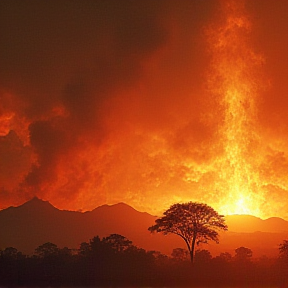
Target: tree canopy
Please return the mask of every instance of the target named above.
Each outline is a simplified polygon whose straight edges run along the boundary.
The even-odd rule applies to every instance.
[[[172,205],[169,209],[164,212],[164,216],[155,221],[156,224],[147,229],[151,232],[159,232],[165,235],[172,233],[181,237],[185,242],[190,254],[191,261],[193,264],[194,256],[195,244],[206,243],[210,240],[214,241],[217,243],[219,242],[217,230],[227,230],[228,228],[223,215],[219,215],[214,209],[206,204],[191,202],[186,203]]]
[[[246,261],[250,261],[251,258],[253,253],[251,249],[250,249],[242,246],[236,249],[235,250],[235,258],[236,260],[241,262]]]

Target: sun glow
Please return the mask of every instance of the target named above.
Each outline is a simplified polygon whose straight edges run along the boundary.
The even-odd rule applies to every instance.
[[[221,208],[223,214],[226,215],[240,214],[249,215],[261,215],[260,211],[256,208],[255,210],[255,205],[253,205],[253,199],[251,202],[251,197],[243,195],[241,195],[236,199],[230,205],[228,204]],[[256,202],[256,206],[257,208],[257,204]]]

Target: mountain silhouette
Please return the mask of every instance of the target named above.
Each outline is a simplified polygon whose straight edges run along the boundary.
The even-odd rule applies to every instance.
[[[46,242],[51,242],[56,244],[60,247],[78,248],[80,243],[88,241],[95,236],[105,237],[113,233],[121,234],[131,240],[137,246],[149,250],[155,250],[170,255],[173,249],[179,247],[185,248],[185,244],[183,240],[175,235],[150,234],[147,228],[154,224],[157,217],[151,215],[145,212],[140,212],[125,203],[120,203],[113,205],[106,205],[100,206],[91,211],[83,212],[60,210],[56,208],[48,202],[35,197],[29,201],[17,207],[10,207],[0,211],[0,250],[9,247],[15,247],[20,251],[27,254],[32,254],[36,248]],[[233,255],[235,249],[241,246],[249,247],[254,252],[254,256],[259,256],[263,255],[274,256],[278,254],[278,245],[287,239],[288,229],[288,222],[280,218],[272,218],[265,220],[249,215],[231,215],[226,217],[229,231],[220,234],[220,245],[212,244],[204,245],[198,248],[210,250],[215,256],[221,252],[229,252]]]
[[[80,243],[88,241],[95,236],[106,237],[113,233],[121,234],[131,240],[136,245],[147,250],[155,250],[160,247],[165,252],[171,253],[172,242],[181,244],[181,240],[176,237],[171,237],[167,240],[163,241],[163,235],[151,235],[147,228],[154,224],[156,217],[144,212],[137,211],[129,205],[122,203],[116,204],[111,206],[107,205],[100,206],[91,211],[82,213],[73,211],[59,210],[48,202],[36,197],[18,207],[10,207],[0,211],[0,249],[13,246],[23,253],[31,254],[40,245],[46,242],[51,242],[56,244],[60,247],[78,248]]]
[[[263,220],[257,217],[249,215],[229,215],[225,217],[227,225],[228,225],[229,229],[229,231],[245,233],[258,232],[268,232],[275,233],[288,232],[288,222],[281,218],[275,217],[269,218],[265,220]]]

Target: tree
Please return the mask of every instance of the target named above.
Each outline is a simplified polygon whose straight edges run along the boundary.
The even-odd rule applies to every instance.
[[[284,264],[286,262],[288,265],[288,240],[284,240],[283,243],[280,244],[279,247],[280,258],[284,260]]]
[[[20,286],[23,273],[23,272],[25,265],[26,256],[24,255],[15,248],[13,247],[8,247],[3,250],[0,250],[0,283],[1,287],[4,286]]]
[[[22,257],[26,257],[24,255],[15,248],[13,247],[9,247],[5,248],[2,252],[1,250],[0,253],[1,258],[9,259],[14,260],[16,260]]]
[[[78,255],[85,257],[87,257],[87,254],[88,256],[90,251],[90,247],[89,243],[85,242],[82,242],[80,245],[80,247],[78,251]]]
[[[210,262],[212,258],[212,256],[210,252],[208,250],[204,249],[205,250],[196,250],[195,253],[195,261],[203,264],[206,264]]]
[[[171,254],[172,258],[177,261],[187,261],[188,257],[188,253],[187,249],[180,248],[177,248],[173,249],[173,250]]]
[[[219,242],[218,237],[219,236],[217,230],[227,230],[227,226],[223,215],[219,215],[214,209],[206,204],[191,202],[180,204],[179,203],[172,205],[169,209],[164,212],[164,216],[155,220],[156,224],[148,228],[151,233],[156,232],[166,235],[171,233],[180,236],[185,241],[190,255],[191,263],[194,263],[194,258],[195,244],[206,243],[210,240],[214,241],[217,243]]]
[[[221,254],[215,258],[217,258],[224,262],[228,263],[232,261],[232,255],[230,253],[226,252],[221,252],[223,253],[219,253]]]
[[[59,280],[60,273],[59,275],[60,268],[64,265],[62,264],[59,257],[59,252],[60,250],[56,244],[50,242],[46,242],[35,249],[35,253],[37,261],[37,272],[38,276],[41,280],[41,282],[47,286],[54,286]]]
[[[121,253],[130,248],[133,246],[132,241],[131,241],[125,237],[119,234],[111,234],[107,237],[103,238],[103,240],[102,241],[110,246],[114,251],[119,252]]]
[[[52,257],[58,256],[59,250],[59,249],[56,244],[50,242],[46,242],[35,249],[35,254],[42,258],[49,257],[54,256]]]
[[[236,255],[235,253],[235,260],[242,262],[249,262],[251,257],[253,253],[251,249],[247,248],[242,246],[242,247],[237,248],[235,251]]]

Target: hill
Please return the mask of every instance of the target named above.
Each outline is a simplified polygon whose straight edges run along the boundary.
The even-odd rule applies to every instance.
[[[229,215],[225,217],[225,219],[230,231],[237,232],[245,233],[262,232],[277,233],[288,232],[288,222],[281,218],[275,217],[270,218],[263,220],[257,217],[249,215]]]
[[[140,212],[129,206],[123,203],[112,205],[105,205],[98,207],[91,211],[85,213],[72,211],[59,210],[46,201],[41,200],[37,198],[34,198],[18,207],[10,207],[0,211],[0,225],[1,229],[0,240],[0,249],[8,247],[14,247],[26,254],[31,254],[40,245],[48,241],[56,244],[60,247],[78,248],[81,243],[90,239],[97,235],[101,237],[107,236],[113,233],[117,233],[122,235],[133,241],[134,244],[147,250],[155,250],[170,255],[173,249],[177,247],[185,247],[184,241],[175,235],[164,236],[159,234],[150,234],[147,228],[154,224],[156,217],[144,212]],[[288,222],[280,218],[272,218],[265,220],[249,215],[233,215],[225,217],[229,228],[228,232],[221,233],[219,245],[211,244],[201,246],[200,249],[209,249],[215,256],[221,252],[229,252],[233,254],[235,249],[241,246],[249,247],[254,252],[254,256],[259,256],[263,255],[274,256],[278,254],[278,245],[288,236]]]
[[[169,237],[168,241],[163,241],[163,235],[151,235],[148,230],[148,227],[154,224],[156,217],[144,212],[138,212],[133,208],[123,203],[112,205],[103,205],[91,211],[83,213],[72,211],[59,210],[46,201],[44,201],[35,197],[22,205],[17,207],[10,207],[0,211],[0,249],[12,246],[24,253],[30,254],[33,253],[35,248],[46,242],[51,242],[56,244],[60,247],[78,248],[81,243],[87,241],[97,235],[101,237],[107,236],[113,233],[117,233],[122,235],[133,241],[134,244],[147,250],[160,250],[164,253],[171,253],[172,242],[181,245],[181,241],[176,237]]]

